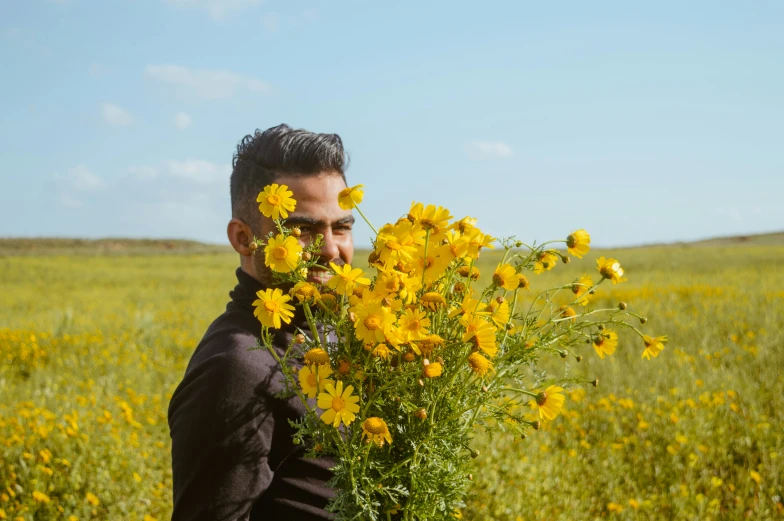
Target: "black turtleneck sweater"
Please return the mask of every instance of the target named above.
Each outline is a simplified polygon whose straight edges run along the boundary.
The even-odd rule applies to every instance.
[[[332,475],[329,469],[335,464],[329,458],[309,459],[304,457],[304,446],[294,446],[289,421],[304,415],[304,407],[296,396],[284,401],[274,397],[283,387],[283,377],[273,357],[265,350],[249,351],[259,340],[260,324],[253,314],[252,302],[263,285],[238,268],[238,284],[230,294],[231,299],[224,313],[213,322],[194,352],[185,373],[170,402],[168,417],[171,436],[174,497],[173,521],[227,521],[231,520],[302,521],[332,519],[324,509],[333,492],[324,484]],[[274,344],[281,356],[296,330],[293,326],[277,331]]]

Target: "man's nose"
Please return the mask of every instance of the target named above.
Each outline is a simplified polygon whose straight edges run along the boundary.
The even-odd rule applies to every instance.
[[[334,237],[330,230],[327,230],[323,235],[324,237],[322,246],[320,251],[320,255],[323,262],[327,262],[336,260],[339,256],[340,252]]]

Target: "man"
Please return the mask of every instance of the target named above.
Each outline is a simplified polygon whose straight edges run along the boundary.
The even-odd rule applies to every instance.
[[[236,270],[238,281],[225,312],[213,322],[192,356],[183,379],[173,395],[169,408],[174,490],[173,521],[208,520],[305,520],[330,519],[324,508],[332,494],[325,483],[331,476],[332,459],[305,459],[305,447],[293,445],[290,421],[305,414],[297,396],[284,400],[274,397],[283,387],[283,375],[267,350],[251,350],[259,340],[260,324],[254,316],[252,304],[258,290],[275,284],[271,272],[265,265],[261,249],[254,254],[249,245],[253,237],[265,238],[276,226],[259,212],[256,197],[268,183],[286,184],[294,193],[296,208],[286,220],[287,226],[299,226],[303,246],[320,233],[324,238],[320,265],[350,263],[353,255],[352,212],[339,208],[337,195],[345,186],[346,155],[339,135],[312,133],[282,125],[244,137],[237,147],[231,179],[232,218],[227,227],[229,242],[240,255],[240,267]],[[274,344],[281,355],[299,328],[308,329],[300,315],[276,334]],[[319,283],[327,280],[326,272],[311,272],[308,278]]]

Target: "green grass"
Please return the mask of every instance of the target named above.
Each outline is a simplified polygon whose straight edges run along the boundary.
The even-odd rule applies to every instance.
[[[564,359],[543,360],[541,367],[552,377],[583,375],[588,381],[598,375],[601,385],[574,392],[563,415],[524,441],[478,435],[473,490],[463,517],[476,520],[625,519],[774,519],[783,517],[784,449],[784,420],[781,374],[784,363],[784,246],[768,238],[739,243],[668,246],[597,252],[540,276],[531,275],[532,293],[592,271],[597,254],[617,256],[627,270],[629,281],[597,295],[597,300],[614,306],[620,299],[649,319],[644,331],[670,336],[666,349],[653,361],[642,360],[640,340],[626,334],[614,356],[600,361],[589,345]],[[166,409],[191,353],[207,326],[223,309],[234,284],[235,254],[171,248],[158,255],[159,243],[151,242],[107,255],[105,250],[64,244],[41,255],[24,250],[11,255],[8,241],[1,241],[0,253],[0,359],[0,511],[9,519],[146,519],[167,519],[171,512],[171,473]],[[487,278],[497,256],[484,254],[480,267]]]

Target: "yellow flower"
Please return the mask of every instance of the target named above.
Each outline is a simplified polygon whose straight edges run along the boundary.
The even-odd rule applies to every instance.
[[[518,274],[518,283],[517,287],[521,289],[526,289],[526,290],[530,288],[530,284],[527,277],[526,276],[522,274]]]
[[[431,322],[429,318],[425,317],[427,312],[409,309],[405,309],[405,314],[401,316],[399,320],[401,333],[404,335],[404,341],[418,340],[428,335],[429,333],[426,327],[430,326]]]
[[[329,355],[324,349],[320,348],[312,348],[306,352],[304,356],[304,360],[305,364],[312,365],[312,364],[321,365],[329,365],[330,361]]]
[[[530,405],[534,408],[538,410],[540,420],[552,420],[558,416],[564,404],[565,398],[562,387],[553,385],[548,387],[545,391],[539,393],[534,400],[531,400]]]
[[[749,473],[750,478],[759,485],[761,484],[762,479],[761,475],[757,472],[753,470],[750,470]]]
[[[591,277],[587,275],[583,275],[572,284],[571,289],[576,298],[576,302],[578,305],[585,306],[589,303],[590,298],[592,298],[593,294],[588,292],[593,285],[593,282]]]
[[[407,220],[403,220],[395,225],[386,225],[379,230],[375,245],[376,246],[375,253],[379,261],[385,266],[393,266],[400,262],[406,263],[411,260],[419,245],[423,245],[425,242],[426,231],[419,225],[416,226]]]
[[[363,184],[359,184],[352,187],[348,187],[342,190],[341,191],[338,196],[338,203],[341,209],[347,210],[355,208],[358,204],[362,202],[364,195],[364,191],[361,189],[365,186]]]
[[[619,262],[613,258],[606,258],[603,256],[597,259],[597,269],[603,278],[610,279],[614,285],[627,280],[624,276],[624,271]]]
[[[463,342],[472,342],[476,347],[493,358],[497,353],[496,339],[495,337],[496,331],[495,327],[480,316],[476,315],[465,315],[460,318],[460,324],[464,326],[466,330],[462,338]]]
[[[292,198],[293,192],[289,191],[287,185],[280,185],[274,183],[271,185],[266,186],[262,192],[260,192],[256,200],[259,204],[259,209],[263,215],[276,220],[280,218],[286,219],[288,216],[288,212],[292,212],[295,208],[297,202]]]
[[[651,337],[647,335],[643,335],[643,340],[645,345],[645,349],[643,352],[642,357],[648,359],[655,357],[664,349],[664,345],[667,341],[667,336]]]
[[[446,233],[444,238],[448,247],[449,253],[453,259],[456,259],[466,257],[469,246],[469,239],[463,235],[459,231],[451,230]]]
[[[281,289],[277,288],[274,289],[268,288],[257,292],[258,299],[253,302],[254,310],[254,314],[263,326],[279,329],[282,321],[288,324],[293,316],[294,307],[286,303],[292,299],[288,295],[284,295]]]
[[[96,506],[100,504],[100,501],[98,497],[92,493],[88,491],[86,495],[86,499],[92,506]]]
[[[446,301],[440,293],[436,292],[427,292],[421,297],[420,302],[424,308],[428,309],[434,312],[446,306]]]
[[[573,322],[575,321],[576,313],[574,309],[568,306],[564,305],[559,307],[557,314],[557,318],[565,319],[569,319],[569,321]]]
[[[437,237],[440,233],[446,231],[449,221],[452,217],[449,210],[440,206],[428,205],[426,207],[421,203],[413,202],[407,217],[413,224],[418,224],[426,231],[430,231],[430,240],[440,240],[442,237]]]
[[[35,501],[42,503],[49,503],[50,501],[50,497],[44,493],[43,493],[39,491],[33,491],[32,496]]]
[[[300,281],[291,289],[291,294],[299,300],[299,302],[313,302],[320,299],[320,294],[317,288],[311,283]]]
[[[628,500],[628,502],[631,507],[635,509],[638,509],[640,504],[639,503],[636,499],[632,498]]]
[[[534,273],[540,274],[553,268],[554,268],[557,263],[559,258],[557,254],[549,251],[545,251],[540,253],[535,262],[534,267]]]
[[[474,266],[470,266],[466,265],[461,267],[457,269],[457,274],[465,278],[469,277],[473,280],[477,280],[481,274],[479,269]]]
[[[428,378],[433,378],[438,377],[442,375],[443,369],[442,364],[437,362],[433,362],[428,364],[429,365],[424,366],[424,376]]]
[[[391,353],[389,347],[384,343],[380,343],[372,349],[371,355],[380,358],[384,360],[388,359]]]
[[[348,296],[352,294],[354,289],[357,285],[369,286],[371,281],[367,278],[363,277],[364,273],[362,269],[358,268],[352,268],[351,264],[346,264],[339,266],[330,261],[330,267],[337,273],[327,283],[328,287],[343,295]]]
[[[393,442],[387,425],[383,419],[376,417],[369,417],[362,423],[363,437],[368,439],[368,441],[373,442],[379,447],[383,447],[385,442],[389,443]]]
[[[617,503],[611,502],[607,504],[607,507],[608,511],[612,513],[619,513],[623,511],[623,506]]]
[[[328,378],[333,372],[329,365],[313,365],[309,366],[305,365],[299,370],[299,381],[304,393],[308,398],[312,398],[316,397],[317,393],[325,390],[327,384],[333,385],[336,383]]]
[[[395,316],[389,308],[385,306],[380,302],[374,302],[364,306],[359,306],[355,311],[355,317],[354,325],[357,338],[365,342],[385,342],[387,339],[387,333],[395,320]]]
[[[484,376],[492,369],[492,365],[491,361],[486,358],[479,353],[475,352],[469,356],[467,361],[469,365],[474,372],[480,376]]]
[[[480,250],[485,247],[493,249],[494,245],[492,244],[496,239],[490,235],[482,233],[478,228],[474,228],[469,231],[463,232],[466,236],[468,240],[468,246],[466,255],[474,259],[478,258]]]
[[[592,342],[594,348],[600,358],[603,359],[607,355],[612,355],[617,347],[618,336],[615,332],[608,329],[606,329],[594,336]]]
[[[318,407],[326,411],[319,417],[327,424],[332,424],[336,429],[341,423],[348,425],[353,422],[360,409],[358,403],[359,397],[351,395],[354,389],[351,385],[347,386],[344,390],[342,381],[338,381],[336,386],[329,384],[326,387],[326,392],[318,394]]]
[[[418,247],[415,254],[413,268],[411,275],[415,280],[422,280],[424,270],[424,279],[427,284],[434,282],[441,278],[453,260],[448,251],[448,246],[444,245],[436,246],[431,242],[427,248],[427,253],[424,245]]]
[[[566,241],[568,252],[578,258],[582,258],[590,249],[589,245],[590,243],[590,236],[584,229],[580,229],[573,232],[567,237]]]
[[[504,327],[510,318],[510,310],[508,302],[504,300],[501,304],[497,304],[497,303],[489,305],[486,309],[491,312],[490,318],[495,324],[499,328]]]
[[[290,236],[288,237],[278,234],[275,238],[270,239],[265,249],[265,265],[275,271],[284,273],[293,271],[299,263],[301,255],[302,248],[294,237]]]
[[[515,268],[508,264],[502,264],[497,267],[493,275],[493,283],[507,290],[512,291],[518,287],[519,281]]]

